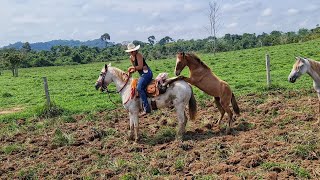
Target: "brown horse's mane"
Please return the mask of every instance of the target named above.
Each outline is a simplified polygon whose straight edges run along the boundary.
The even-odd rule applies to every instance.
[[[311,65],[311,67],[320,77],[320,62],[316,61],[312,59],[310,59],[308,58],[309,61]]]
[[[203,66],[204,68],[209,69],[210,69],[204,62],[200,60],[200,58],[193,53],[186,53],[186,56],[190,58],[188,59],[193,59],[199,64]]]

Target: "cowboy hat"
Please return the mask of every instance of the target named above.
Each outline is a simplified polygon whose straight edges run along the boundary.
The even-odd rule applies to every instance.
[[[126,52],[130,52],[138,50],[140,47],[140,45],[135,46],[133,43],[129,43],[127,46],[127,50],[124,51]]]

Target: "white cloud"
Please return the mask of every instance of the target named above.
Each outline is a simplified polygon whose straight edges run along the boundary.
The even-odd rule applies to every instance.
[[[231,23],[225,26],[228,28],[234,28],[238,26],[238,23],[236,22],[232,22],[234,23]]]
[[[28,24],[26,23],[34,24],[49,23],[50,21],[50,19],[45,17],[38,17],[34,15],[30,14],[31,15],[25,15],[16,17],[15,16],[12,20],[13,23],[18,24]]]
[[[307,25],[309,21],[309,19],[306,19],[304,20],[298,24],[300,28],[305,28]]]
[[[222,9],[223,12],[230,12],[235,11],[239,9],[243,9],[241,8],[250,6],[255,3],[254,1],[250,0],[243,0],[235,3],[231,2],[233,3],[227,3],[223,4],[221,9]]]
[[[269,24],[268,22],[262,21],[258,21],[256,24],[256,26],[265,26]]]
[[[272,14],[272,9],[270,8],[266,8],[266,10],[265,8],[261,14],[261,16],[271,16]]]
[[[183,7],[184,11],[189,12],[196,12],[202,9],[202,7],[196,4],[192,3],[193,4],[187,3],[183,5]]]
[[[294,15],[299,13],[299,10],[292,8],[290,9],[288,9],[287,12],[288,15]]]
[[[209,1],[177,0],[165,0],[159,1],[141,0],[137,1],[127,0],[46,0],[42,1],[34,0],[6,0],[1,3],[0,10],[1,14],[0,19],[1,24],[0,33],[0,47],[12,43],[19,41],[32,43],[42,41],[40,42],[56,39],[69,39],[74,38],[80,40],[87,40],[99,38],[101,34],[108,32],[111,36],[112,41],[116,42],[120,42],[128,40],[139,40],[146,41],[148,36],[153,35],[157,38],[161,38],[167,35],[175,39],[205,38],[209,36],[204,27],[208,24],[208,19],[206,15]],[[320,11],[316,11],[320,8],[319,0],[309,0],[308,2],[299,0],[266,1],[252,0],[217,0],[221,8],[219,35],[230,33],[240,34],[245,32],[252,33],[271,32],[272,30],[291,31],[296,31],[299,27],[312,28],[319,21]],[[290,17],[295,14],[299,14],[299,16]],[[288,4],[295,6],[288,8]],[[275,26],[275,23],[282,26]]]

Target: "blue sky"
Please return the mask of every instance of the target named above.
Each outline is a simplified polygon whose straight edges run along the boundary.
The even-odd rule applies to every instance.
[[[32,43],[37,42],[43,42],[58,39],[71,39],[85,41],[99,38],[101,34],[106,32],[110,34],[111,41],[119,43],[126,41],[138,40],[146,42],[149,35],[154,35],[158,41],[167,35],[175,39],[198,39],[210,36],[206,29],[209,23],[207,15],[209,7],[209,0],[163,0],[159,1],[149,0],[35,0],[0,0],[0,10],[1,14],[0,19],[1,24],[0,33],[0,47],[19,41]],[[313,28],[320,23],[320,0],[217,0],[220,15],[218,37],[227,33],[236,34],[241,34],[245,32],[260,34],[264,32],[270,33],[273,29],[285,32],[290,31],[296,31],[301,28]]]

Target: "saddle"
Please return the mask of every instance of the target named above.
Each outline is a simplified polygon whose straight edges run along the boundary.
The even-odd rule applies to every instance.
[[[152,79],[150,83],[148,84],[146,89],[147,95],[150,99],[151,97],[151,106],[153,110],[156,110],[157,108],[155,100],[153,98],[165,93],[167,88],[166,86],[161,86],[161,84],[163,84],[167,78],[167,73],[160,73],[157,77],[156,79]],[[131,84],[131,97],[139,97],[139,95],[136,89],[137,85],[138,79],[134,79]]]
[[[168,88],[161,85],[168,79],[168,73],[160,73],[156,78],[156,79],[151,81],[147,87],[147,91],[148,97],[155,97],[166,92],[166,88]]]
[[[156,97],[166,92],[167,87],[161,86],[161,85],[158,80],[152,79],[150,83],[148,84],[146,89],[147,95],[150,98]],[[134,79],[132,82],[131,86],[131,90],[132,90],[131,94],[137,96],[135,97],[139,97],[139,95],[136,89],[137,85],[138,79]]]

